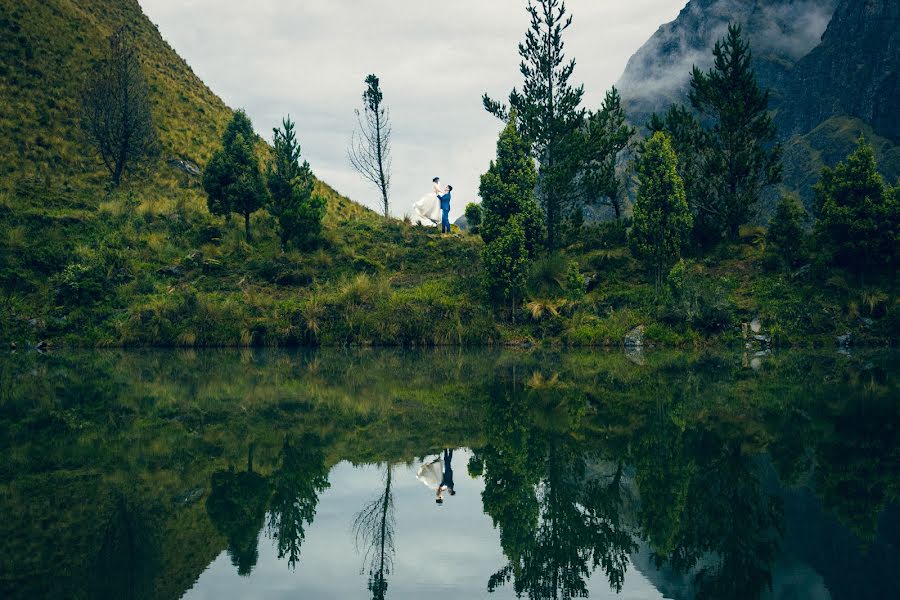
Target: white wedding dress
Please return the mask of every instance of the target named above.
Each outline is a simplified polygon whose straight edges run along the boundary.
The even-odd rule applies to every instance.
[[[414,224],[429,226],[437,226],[441,219],[440,203],[435,193],[431,193],[424,196],[414,203],[414,214],[412,218]]]

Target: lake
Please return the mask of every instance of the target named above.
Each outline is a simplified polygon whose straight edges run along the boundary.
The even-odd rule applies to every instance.
[[[822,599],[900,597],[900,354],[892,351],[740,353],[538,351],[325,349],[317,351],[235,350],[12,353],[0,359],[0,598],[323,598],[747,598]]]

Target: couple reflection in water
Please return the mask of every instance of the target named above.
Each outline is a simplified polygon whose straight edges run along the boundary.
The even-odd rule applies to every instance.
[[[444,449],[443,453],[436,458],[423,464],[419,469],[417,473],[417,479],[429,488],[435,491],[435,503],[442,506],[444,499],[444,494],[447,493],[453,497],[456,493],[454,486],[452,463],[453,453],[453,449]]]

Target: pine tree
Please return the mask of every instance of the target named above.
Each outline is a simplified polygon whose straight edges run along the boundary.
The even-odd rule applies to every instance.
[[[491,162],[488,172],[481,176],[479,192],[482,199],[482,217],[480,233],[485,243],[489,244],[499,237],[507,222],[517,215],[522,215],[522,226],[529,258],[533,258],[540,247],[544,236],[544,228],[539,208],[534,197],[536,174],[528,143],[519,135],[515,119],[511,119],[501,133],[497,145],[496,160]]]
[[[678,160],[678,172],[684,183],[687,200],[693,219],[691,235],[693,249],[698,250],[709,247],[721,240],[721,223],[722,215],[719,209],[718,197],[720,186],[721,174],[711,167],[715,161],[714,145],[708,132],[703,129],[698,119],[686,107],[679,105],[672,105],[663,117],[654,113],[646,126],[651,134],[660,131],[665,132],[670,138]]]
[[[249,243],[251,238],[250,225],[250,215],[265,205],[267,195],[255,149],[256,137],[250,120],[243,110],[237,110],[223,135],[223,147],[212,156],[203,174],[203,186],[208,196],[208,208],[212,214],[223,215],[238,213],[244,217],[246,238]]]
[[[583,94],[583,86],[573,87],[569,82],[575,67],[575,59],[566,61],[562,34],[572,24],[572,17],[567,14],[565,2],[558,0],[530,0],[527,8],[531,22],[523,43],[519,43],[520,71],[524,79],[522,90],[512,89],[507,106],[484,95],[483,102],[487,111],[506,121],[514,114],[521,135],[529,142],[540,165],[540,187],[539,198],[543,208],[547,230],[547,246],[554,249],[561,243],[563,222],[581,208],[573,204],[576,198],[573,181],[579,165],[579,141],[578,130],[584,120],[584,109],[580,107]]]
[[[634,253],[654,275],[655,287],[658,291],[664,275],[679,258],[692,224],[692,219],[686,200],[683,182],[677,172],[677,158],[666,133],[657,132],[644,144],[637,164],[639,187],[633,211],[633,226],[629,233],[629,240]]]
[[[770,221],[766,237],[767,247],[767,253],[777,262],[790,269],[800,253],[805,234],[803,224],[807,216],[805,211],[797,199],[787,194],[779,200],[774,213]]]
[[[617,89],[613,87],[606,95],[600,110],[589,114],[586,121],[583,133],[583,170],[581,182],[586,203],[597,206],[609,205],[614,211],[616,220],[620,218],[623,210],[622,184],[616,173],[617,160],[621,152],[626,149],[636,131],[627,124],[625,112]]]
[[[535,168],[528,143],[522,139],[517,130],[515,114],[499,136],[496,160],[491,162],[488,172],[481,176],[480,193],[482,200],[482,218],[480,233],[485,242],[482,253],[488,290],[495,300],[509,301],[513,320],[518,301],[523,295],[529,265],[540,247],[544,234],[540,210],[534,198]]]
[[[268,210],[278,221],[282,247],[286,249],[289,242],[293,242],[297,247],[306,248],[314,244],[319,237],[321,230],[321,222],[324,215],[324,201],[321,196],[314,194],[315,179],[308,163],[304,161],[300,163],[301,149],[294,132],[294,124],[288,116],[283,122],[281,129],[274,129],[274,149],[273,158],[269,163],[267,169],[267,180],[270,199]]]
[[[900,199],[898,189],[887,185],[877,171],[873,148],[861,137],[854,152],[834,168],[824,167],[820,181],[815,186],[817,212],[816,233],[824,250],[831,256],[837,265],[862,272],[896,264],[900,242]]]
[[[713,51],[714,65],[706,75],[695,66],[692,73],[690,99],[693,109],[713,123],[709,133],[714,152],[714,159],[707,170],[707,174],[722,173],[720,192],[715,196],[717,219],[726,234],[735,240],[740,226],[750,219],[763,187],[781,181],[780,145],[773,144],[777,131],[768,110],[769,92],[760,88],[751,65],[752,55],[749,45],[743,39],[740,25],[730,24],[726,37],[716,43]]]

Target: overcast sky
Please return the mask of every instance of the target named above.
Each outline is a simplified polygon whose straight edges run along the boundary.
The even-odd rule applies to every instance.
[[[259,133],[271,141],[272,130],[287,113],[295,119],[303,152],[317,176],[351,198],[373,208],[379,207],[378,194],[350,168],[346,155],[367,73],[379,75],[394,125],[392,213],[399,217],[411,212],[413,202],[429,191],[432,176],[455,186],[451,218],[459,217],[467,202],[477,199],[478,180],[493,156],[500,123],[481,108],[482,93],[505,100],[512,86],[521,84],[517,46],[529,24],[523,0],[139,0],[147,15],[198,75],[231,107],[246,109]],[[585,84],[585,106],[594,109],[621,74],[628,59],[660,25],[673,19],[687,0],[567,0],[574,22],[565,39],[568,56],[577,58],[574,80]]]

